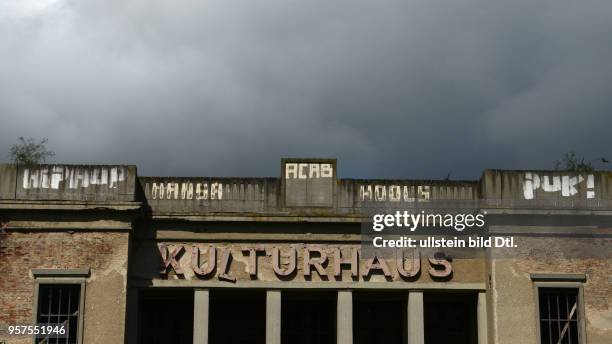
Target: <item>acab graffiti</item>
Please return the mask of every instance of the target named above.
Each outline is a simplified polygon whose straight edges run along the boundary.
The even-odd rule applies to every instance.
[[[593,174],[583,175],[579,174],[571,176],[571,175],[541,175],[531,172],[526,172],[524,175],[523,186],[523,194],[525,199],[530,200],[535,198],[536,191],[540,190],[551,193],[556,192],[560,192],[562,197],[569,197],[577,195],[579,192],[577,186],[582,183],[586,182],[586,198],[591,199],[595,198],[595,179]]]

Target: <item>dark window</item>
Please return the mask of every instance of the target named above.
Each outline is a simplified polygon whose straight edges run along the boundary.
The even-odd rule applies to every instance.
[[[579,344],[578,327],[578,288],[539,288],[539,308],[540,330],[541,344]]]
[[[193,340],[193,323],[194,303],[192,290],[183,291],[175,290],[162,290],[144,291],[140,293],[140,308],[139,327],[140,338],[139,343],[144,344],[192,344]]]
[[[316,292],[309,293],[301,292],[282,292],[281,342],[284,344],[333,344],[336,340],[336,293]]]
[[[38,291],[37,323],[42,324],[60,324],[64,326],[66,330],[66,335],[53,334],[37,339],[36,343],[45,344],[77,344],[78,326],[80,311],[80,300],[81,286],[69,284],[40,284]]]
[[[387,292],[383,293],[371,292],[355,292],[353,295],[353,323],[354,343],[359,344],[401,344],[406,342],[406,332],[407,319],[406,314],[407,306],[406,293],[399,293]]]
[[[425,344],[445,344],[449,343],[458,344],[475,344],[478,342],[477,337],[477,316],[476,311],[477,295],[470,293],[437,293],[433,292],[424,294],[424,318]]]
[[[221,291],[223,290],[211,290],[210,296],[209,323],[209,344],[264,344],[266,332],[266,296],[265,292],[258,292],[242,290]]]

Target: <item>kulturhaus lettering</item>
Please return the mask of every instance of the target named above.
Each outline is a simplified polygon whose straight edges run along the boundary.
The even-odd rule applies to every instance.
[[[333,247],[325,250],[320,247],[308,245],[299,249],[294,247],[286,248],[273,247],[266,248],[262,246],[252,247],[242,247],[237,251],[227,248],[221,248],[211,245],[204,248],[197,245],[173,245],[159,244],[162,263],[160,274],[166,276],[171,272],[181,276],[185,275],[184,267],[178,262],[185,252],[190,252],[190,262],[189,267],[197,278],[213,278],[215,270],[219,270],[217,277],[221,280],[236,282],[236,278],[231,275],[231,257],[236,254],[247,257],[246,268],[250,277],[256,280],[260,255],[269,258],[266,263],[271,264],[274,272],[279,277],[289,276],[298,272],[298,267],[301,263],[300,273],[304,276],[310,276],[313,272],[322,277],[332,276],[341,279],[343,270],[349,270],[352,278],[361,276],[366,277],[377,273],[389,278],[403,277],[410,278],[417,276],[421,269],[421,258],[418,252],[405,253],[400,251],[392,261],[376,256],[364,260],[359,258],[359,249],[355,248],[349,249],[347,254],[342,254],[341,248]],[[430,265],[429,274],[434,277],[449,277],[452,272],[451,261],[432,257],[427,259]]]

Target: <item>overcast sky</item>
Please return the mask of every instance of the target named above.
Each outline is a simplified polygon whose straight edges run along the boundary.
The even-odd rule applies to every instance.
[[[137,164],[140,175],[253,176],[278,176],[281,157],[334,157],[339,159],[339,176],[371,178],[445,178],[477,179],[485,168],[553,168],[553,161],[572,149],[588,159],[612,156],[612,0],[268,0],[258,1],[204,0],[193,1],[141,0],[0,0],[0,160],[8,161],[8,148],[21,136],[49,139],[48,147],[57,153],[52,162]]]

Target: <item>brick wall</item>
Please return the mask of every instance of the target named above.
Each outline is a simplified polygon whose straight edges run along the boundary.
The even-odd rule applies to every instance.
[[[33,304],[34,280],[31,274],[31,269],[40,268],[91,268],[91,277],[87,279],[84,317],[85,327],[84,338],[86,343],[123,343],[126,286],[127,280],[127,259],[129,239],[129,233],[103,232],[80,232],[76,233],[62,232],[9,232],[0,234],[0,324],[30,324],[33,320]],[[11,338],[10,343],[31,342],[30,337]]]

